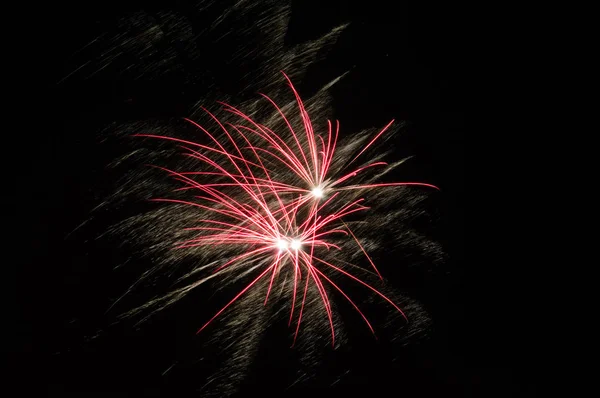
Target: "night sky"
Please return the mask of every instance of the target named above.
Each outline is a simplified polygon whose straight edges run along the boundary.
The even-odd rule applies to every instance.
[[[152,118],[182,118],[212,86],[229,95],[232,102],[253,96],[260,88],[246,89],[243,76],[255,72],[251,58],[243,65],[223,63],[238,42],[207,46],[201,63],[178,38],[182,33],[160,17],[169,9],[189,18],[193,30],[198,32],[219,13],[214,10],[199,12],[190,1],[141,1],[43,5],[25,19],[30,36],[16,53],[23,62],[15,76],[20,76],[19,111],[15,148],[22,158],[11,169],[13,211],[9,210],[19,255],[4,264],[14,270],[15,283],[8,290],[11,316],[6,346],[10,377],[20,391],[32,389],[41,396],[115,397],[204,396],[198,391],[212,364],[201,364],[201,373],[193,366],[179,365],[165,372],[176,357],[180,363],[202,357],[193,347],[197,320],[178,324],[174,332],[168,326],[191,306],[163,315],[145,331],[135,331],[129,324],[113,327],[112,332],[89,341],[104,319],[108,300],[125,287],[131,275],[96,269],[98,261],[86,257],[86,249],[66,236],[87,217],[103,188],[103,166],[112,156],[95,148],[99,133],[107,124]],[[427,202],[429,217],[423,224],[429,236],[442,245],[446,256],[444,263],[414,265],[389,277],[404,280],[403,290],[421,303],[433,321],[426,338],[395,349],[390,342],[374,341],[365,333],[340,353],[326,353],[315,379],[303,385],[289,386],[294,354],[285,363],[274,362],[267,343],[251,368],[239,396],[301,396],[306,395],[358,396],[449,397],[477,396],[490,397],[535,396],[535,354],[526,311],[517,309],[520,299],[505,291],[510,278],[487,259],[463,255],[471,245],[464,241],[464,209],[473,199],[464,192],[464,129],[472,116],[466,106],[466,80],[472,68],[461,52],[464,30],[461,13],[449,5],[441,7],[423,3],[320,1],[294,1],[285,43],[298,43],[318,37],[343,23],[350,23],[331,50],[321,60],[311,65],[298,89],[306,97],[343,72],[350,71],[333,89],[335,116],[351,131],[384,124],[392,118],[408,122],[397,139],[398,157],[415,156],[402,170],[402,176],[438,185],[442,192]],[[138,60],[121,59],[98,71],[90,67],[106,48],[100,45],[106,32],[130,32],[114,22],[135,13],[153,18],[171,37],[147,62],[159,62],[164,53],[176,54],[168,67],[137,77]],[[345,375],[332,387],[319,382],[330,366]],[[119,256],[106,246],[104,260]],[[377,259],[383,269],[391,258]],[[129,63],[136,66],[123,73]]]

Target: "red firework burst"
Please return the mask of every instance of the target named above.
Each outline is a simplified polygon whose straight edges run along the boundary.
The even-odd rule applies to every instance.
[[[292,266],[293,284],[289,325],[297,314],[294,343],[299,332],[308,289],[311,285],[315,286],[322,301],[331,329],[332,343],[335,343],[335,331],[330,300],[326,287],[326,283],[338,291],[356,310],[374,335],[374,329],[365,315],[343,289],[324,273],[325,269],[347,277],[369,289],[384,299],[406,318],[401,309],[391,300],[369,284],[318,254],[324,251],[343,249],[333,241],[335,236],[354,240],[378,276],[382,276],[358,238],[343,219],[351,214],[364,212],[370,209],[363,205],[364,199],[355,195],[376,188],[413,185],[438,189],[430,184],[412,182],[353,184],[353,179],[368,169],[387,166],[385,162],[375,161],[354,169],[348,168],[392,126],[393,120],[377,134],[348,162],[332,171],[334,163],[342,164],[346,160],[335,157],[340,123],[328,122],[325,137],[316,133],[302,100],[288,77],[284,74],[295,97],[303,132],[297,132],[283,110],[268,96],[261,94],[274,108],[283,121],[287,131],[275,132],[229,104],[221,103],[224,109],[239,118],[241,124],[223,123],[207,109],[202,109],[219,125],[221,133],[218,137],[194,121],[185,119],[206,134],[212,143],[207,145],[166,136],[145,134],[137,135],[173,141],[182,144],[187,156],[197,160],[203,165],[202,171],[176,171],[163,169],[185,185],[181,190],[195,192],[192,200],[154,199],[158,201],[177,203],[194,207],[207,215],[198,226],[187,229],[199,233],[194,239],[178,243],[177,247],[182,249],[203,246],[235,248],[237,255],[228,261],[215,267],[214,273],[236,266],[250,264],[259,259],[269,265],[199,329],[198,334],[263,278],[269,278],[265,299],[266,304],[278,274],[284,266]],[[348,196],[348,191],[357,194]],[[297,296],[302,298],[297,304]]]

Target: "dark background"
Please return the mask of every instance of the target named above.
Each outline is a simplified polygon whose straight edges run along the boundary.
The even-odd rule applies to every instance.
[[[433,204],[435,224],[431,232],[448,253],[448,260],[425,278],[414,293],[434,319],[431,339],[408,351],[411,360],[394,363],[382,353],[365,353],[372,346],[358,347],[348,367],[354,367],[352,380],[339,383],[331,393],[350,395],[363,391],[377,394],[387,392],[391,396],[534,396],[538,370],[535,335],[528,302],[511,275],[517,266],[499,262],[500,253],[481,253],[474,243],[464,245],[464,205],[473,201],[464,192],[464,122],[473,118],[466,106],[466,81],[473,69],[462,52],[464,37],[475,34],[462,27],[470,17],[452,5],[436,6],[417,1],[412,4],[376,1],[353,3],[341,1],[294,1],[288,40],[297,42],[317,37],[342,22],[351,23],[326,59],[311,67],[299,92],[305,95],[349,68],[352,72],[334,89],[336,117],[353,130],[386,123],[391,117],[410,122],[400,141],[404,155],[416,155],[406,171],[411,178],[437,184],[443,191]],[[77,332],[84,328],[71,313],[82,313],[78,301],[94,306],[89,312],[96,313],[106,302],[81,301],[76,294],[90,297],[101,289],[92,285],[75,251],[64,243],[64,235],[82,220],[90,206],[81,190],[89,173],[93,173],[95,153],[74,153],[93,140],[85,134],[104,123],[149,117],[184,117],[202,84],[190,87],[172,76],[149,83],[130,80],[88,80],[76,78],[67,84],[56,84],[73,69],[69,57],[92,39],[101,22],[132,11],[160,9],[165,5],[156,2],[54,4],[22,14],[23,30],[15,56],[21,61],[15,79],[22,89],[14,97],[19,112],[17,142],[18,162],[7,177],[14,187],[12,198],[15,210],[10,212],[18,257],[8,265],[15,268],[16,282],[7,291],[15,312],[7,341],[8,375],[21,389],[33,388],[51,396],[165,396],[193,392],[197,384],[192,375],[160,379],[152,366],[160,360],[145,360],[142,353],[150,339],[131,348],[133,338],[115,339],[108,353],[88,352]],[[174,2],[168,6],[185,10],[186,2]],[[151,356],[167,355],[168,350],[157,348]],[[485,218],[490,209],[471,216]],[[361,363],[361,356],[378,362]],[[215,76],[216,81],[227,81],[227,76]],[[474,255],[463,256],[466,248]],[[484,135],[485,126],[477,126]]]

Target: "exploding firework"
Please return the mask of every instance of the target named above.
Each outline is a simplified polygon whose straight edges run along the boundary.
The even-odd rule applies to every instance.
[[[207,144],[180,139],[170,136],[144,133],[135,135],[179,143],[185,155],[196,162],[194,168],[176,171],[158,166],[184,185],[176,190],[188,196],[184,199],[151,199],[158,202],[168,202],[192,208],[197,214],[195,225],[183,229],[193,237],[176,242],[176,250],[189,250],[196,248],[219,251],[219,258],[197,268],[209,274],[173,294],[178,298],[208,280],[231,273],[258,274],[197,331],[202,331],[262,280],[267,280],[263,297],[266,304],[275,285],[290,286],[290,309],[288,325],[295,324],[294,343],[300,330],[309,289],[316,289],[331,330],[332,344],[336,341],[330,290],[336,291],[357,311],[373,334],[375,330],[359,306],[335,279],[347,278],[368,289],[386,301],[406,318],[400,306],[352,271],[366,272],[364,268],[351,263],[358,250],[379,278],[384,279],[352,225],[371,209],[365,203],[375,190],[406,186],[437,188],[430,184],[411,182],[380,183],[377,179],[401,162],[391,165],[378,159],[361,160],[377,140],[388,131],[393,121],[367,140],[359,141],[361,146],[346,144],[342,151],[338,150],[339,123],[328,121],[324,134],[314,127],[304,104],[289,78],[284,74],[295,98],[295,110],[290,105],[281,108],[268,96],[262,95],[279,120],[278,124],[261,123],[231,105],[220,103],[233,118],[225,123],[207,110],[202,108],[218,127],[218,132],[212,132],[190,119],[185,119],[209,138]]]

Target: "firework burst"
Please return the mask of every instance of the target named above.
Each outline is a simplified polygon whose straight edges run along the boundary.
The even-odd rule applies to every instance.
[[[193,288],[210,279],[228,273],[259,272],[256,276],[197,331],[202,331],[260,281],[267,280],[264,301],[266,305],[274,285],[291,283],[289,325],[295,324],[294,343],[300,330],[308,290],[316,288],[331,329],[332,344],[336,341],[330,294],[332,289],[340,293],[360,315],[373,334],[374,328],[359,307],[334,279],[338,277],[347,278],[368,289],[385,300],[406,319],[400,307],[390,299],[350,270],[361,268],[344,260],[345,267],[335,260],[345,256],[345,250],[359,250],[379,278],[383,278],[358,235],[351,228],[353,219],[371,210],[364,203],[373,190],[405,186],[436,187],[429,184],[413,182],[379,183],[378,178],[395,166],[376,159],[354,166],[366,152],[392,126],[393,120],[359,148],[347,146],[344,151],[337,151],[340,124],[328,121],[324,134],[315,129],[302,100],[288,77],[284,74],[294,95],[297,111],[289,106],[281,108],[268,96],[262,95],[282,123],[283,129],[260,123],[240,110],[223,102],[223,109],[239,121],[223,122],[207,110],[202,108],[219,127],[218,133],[211,132],[191,119],[185,119],[209,138],[208,145],[164,135],[140,134],[135,135],[179,143],[186,156],[197,162],[196,168],[177,171],[159,167],[184,185],[177,190],[189,195],[187,199],[152,199],[158,202],[168,202],[193,208],[198,214],[196,225],[185,228],[193,237],[176,243],[176,250],[188,250],[192,248],[220,249],[230,255],[200,268],[210,275],[195,282]],[[284,269],[291,280],[278,278]]]

